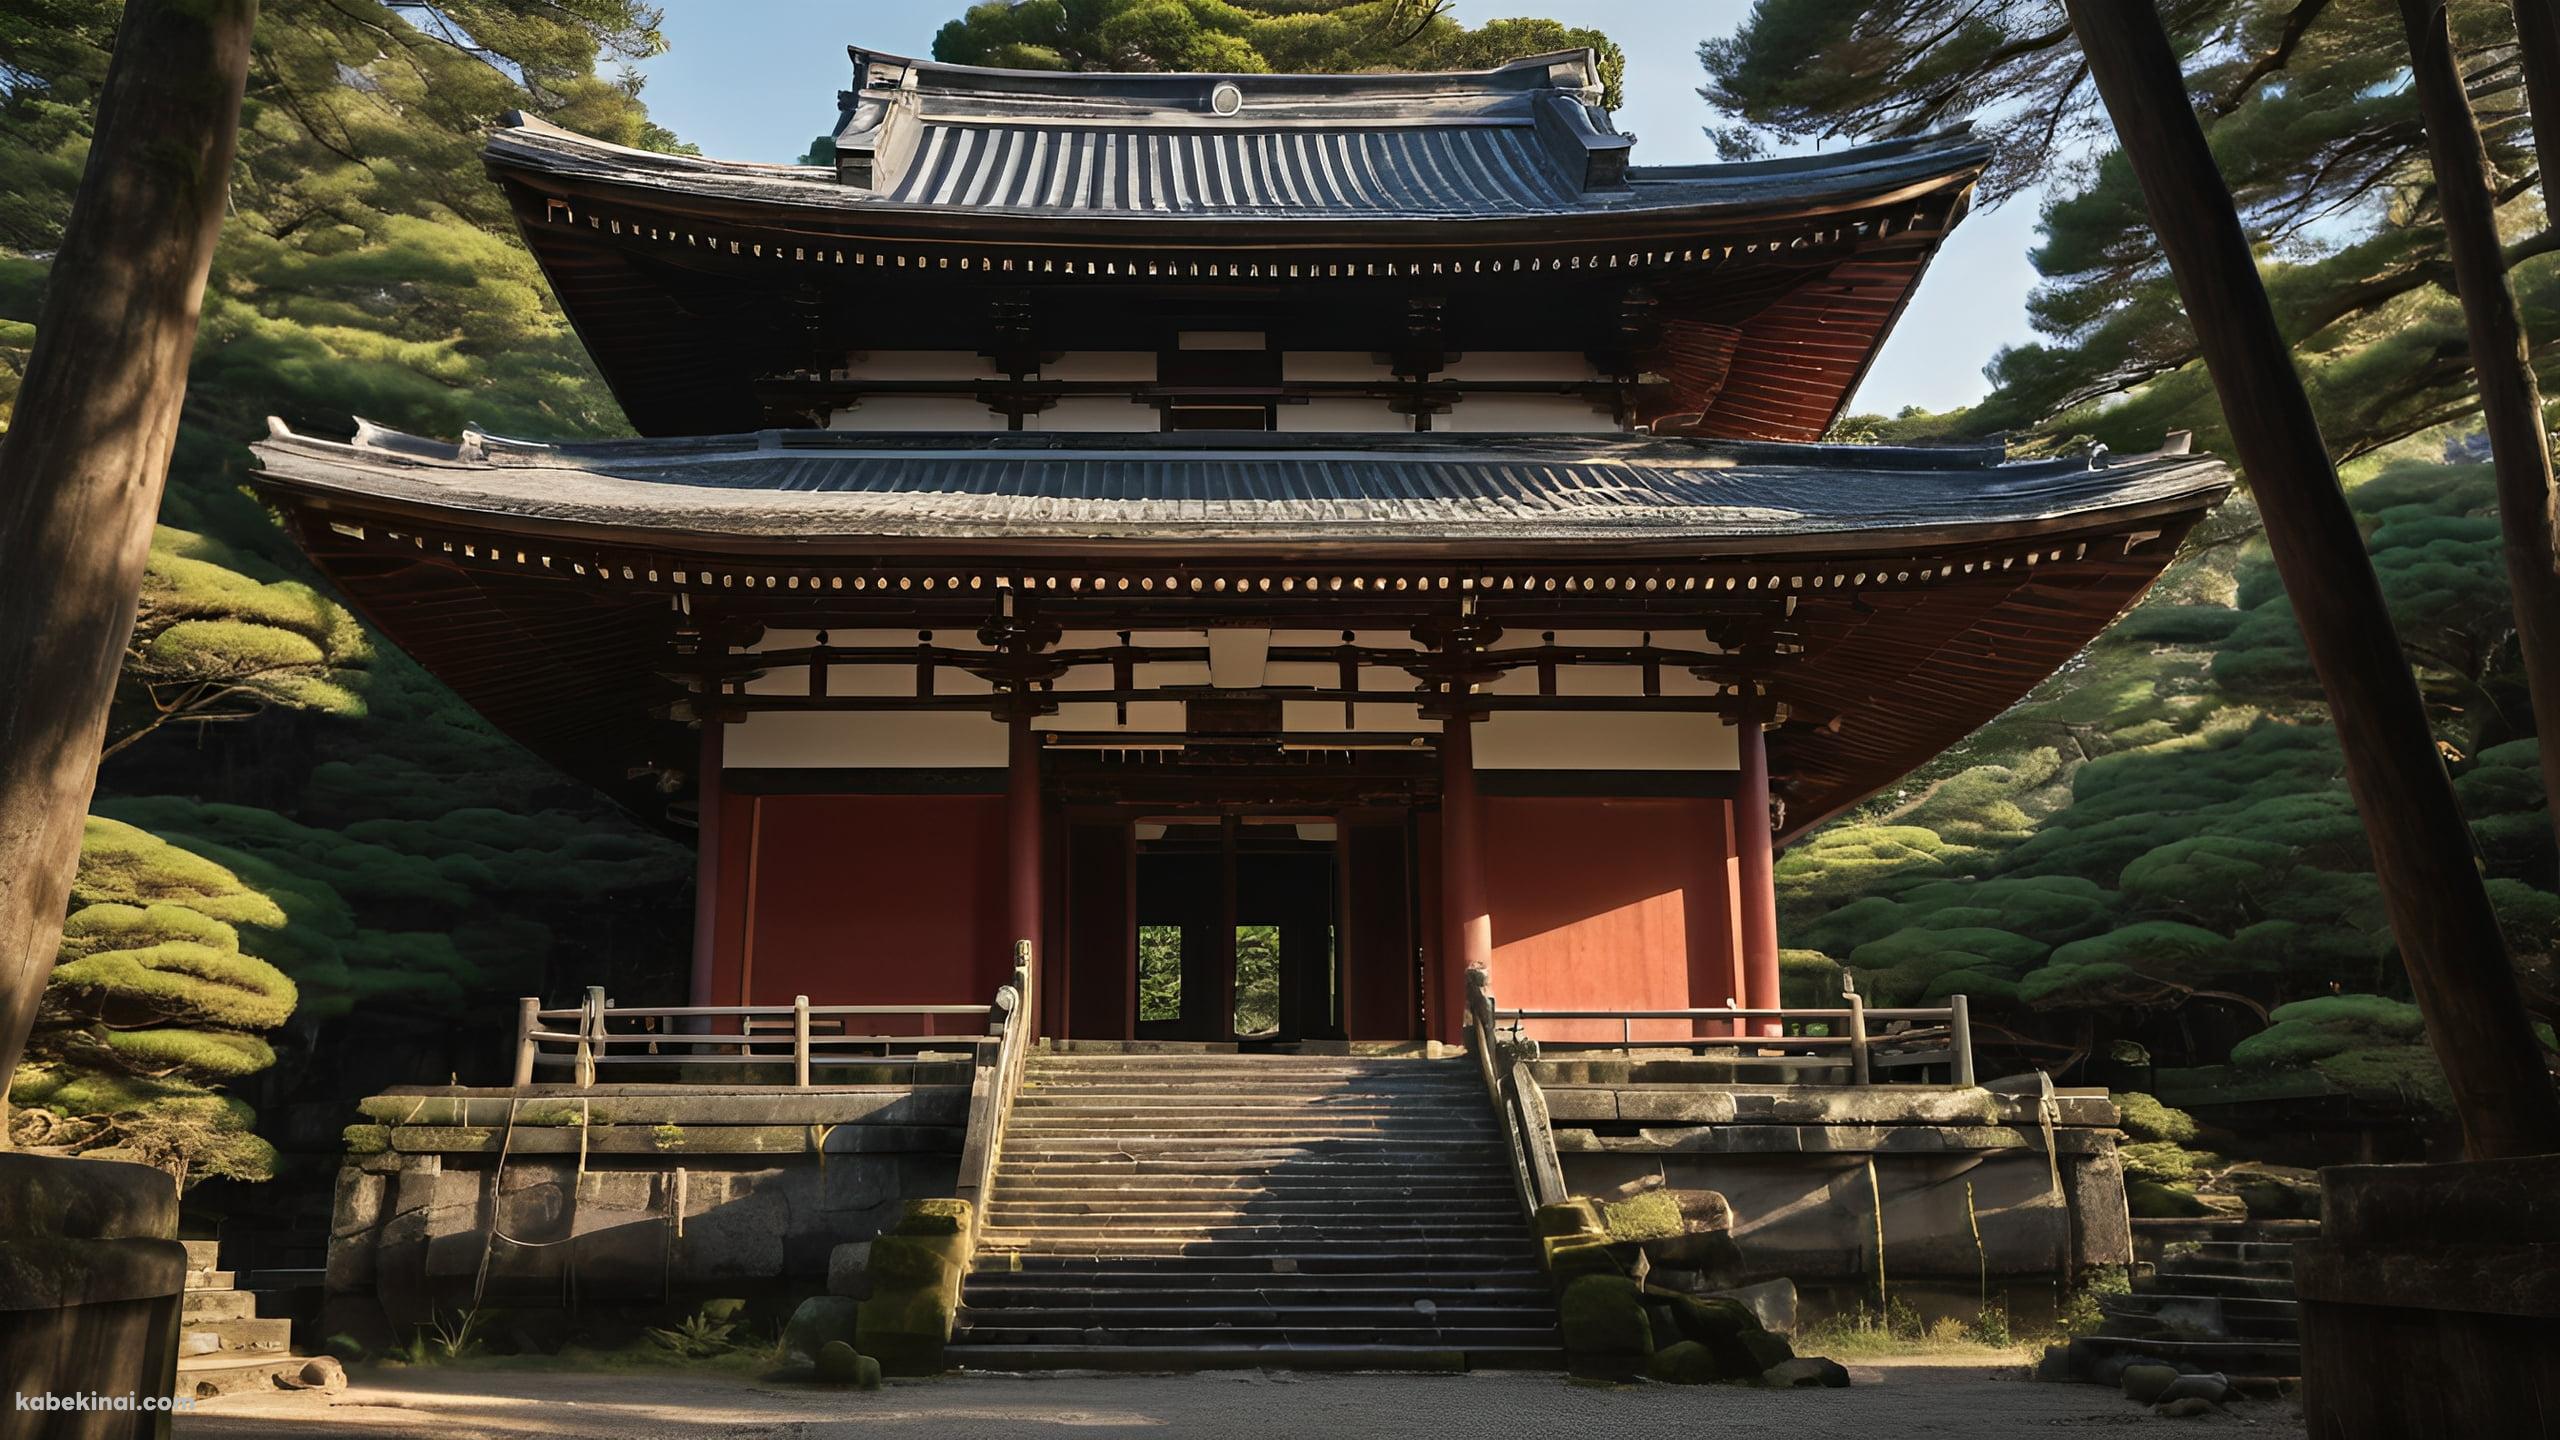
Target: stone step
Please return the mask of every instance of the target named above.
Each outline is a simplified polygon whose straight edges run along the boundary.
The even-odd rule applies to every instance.
[[[212,1290],[189,1288],[182,1298],[182,1323],[190,1325],[198,1321],[256,1318],[255,1294],[230,1289]]]
[[[225,1270],[200,1270],[190,1269],[185,1276],[185,1289],[189,1291],[225,1291],[234,1288],[236,1278],[234,1272]]]
[[[1521,1223],[1521,1202],[1511,1199],[1412,1199],[1358,1194],[1337,1199],[1245,1199],[1220,1205],[1195,1199],[993,1199],[986,1208],[987,1224],[1021,1228],[1030,1225],[1118,1225],[1140,1219],[1152,1225],[1229,1225],[1237,1220],[1332,1222],[1336,1225],[1386,1225],[1427,1220],[1479,1220],[1485,1222]]]
[[[1512,1346],[1557,1345],[1559,1341],[1555,1325],[1489,1326],[1454,1329],[1359,1324],[1317,1325],[1176,1324],[1158,1327],[1086,1327],[1066,1324],[990,1325],[971,1322],[955,1331],[963,1344],[1010,1345],[1111,1345],[1153,1348],[1230,1344],[1303,1346],[1426,1345],[1465,1348],[1471,1345]]]
[[[1155,1347],[1125,1346],[1006,1346],[981,1344],[953,1348],[953,1361],[967,1369],[1017,1371],[1100,1369],[1131,1373],[1176,1373],[1208,1370],[1265,1369],[1447,1373],[1478,1369],[1561,1369],[1564,1354],[1557,1346],[1481,1346],[1462,1349],[1392,1345],[1347,1346],[1204,1344]]]
[[[1483,1144],[1499,1138],[1489,1117],[1416,1113],[1348,1117],[1282,1112],[1259,1116],[1189,1113],[1170,1108],[1139,1114],[1096,1106],[1092,1109],[1045,1109],[1016,1115],[1008,1132],[1011,1137],[1094,1131],[1120,1133],[1132,1131],[1177,1134],[1235,1134],[1365,1138],[1403,1135],[1468,1139]]]
[[[1483,1277],[1461,1274],[1194,1274],[1144,1271],[1028,1272],[976,1271],[964,1281],[967,1305],[995,1309],[1031,1306],[1100,1309],[1234,1306],[1242,1304],[1309,1306],[1406,1306],[1427,1299],[1435,1304],[1537,1309],[1551,1313],[1551,1291],[1543,1273],[1525,1269],[1488,1272]]]
[[[186,1240],[181,1242],[186,1252],[189,1270],[213,1271],[219,1268],[219,1242],[215,1240]]]
[[[1187,1171],[1158,1164],[1147,1174],[1139,1174],[1127,1163],[1049,1163],[1034,1170],[1018,1161],[997,1167],[992,1199],[1091,1199],[1095,1202],[1186,1202],[1190,1199],[1214,1199],[1221,1204],[1263,1199],[1406,1199],[1416,1203],[1441,1199],[1487,1199],[1521,1205],[1521,1192],[1510,1177],[1510,1166],[1489,1166],[1480,1174],[1442,1176],[1431,1171],[1407,1171],[1384,1180],[1366,1173],[1328,1178],[1295,1168],[1241,1175],[1233,1171]]]
[[[1152,1304],[1106,1304],[1064,1303],[1066,1297],[1039,1296],[1030,1305],[984,1304],[974,1294],[964,1303],[961,1320],[979,1330],[1016,1326],[1091,1327],[1118,1329],[1187,1329],[1227,1327],[1447,1329],[1522,1328],[1552,1331],[1556,1320],[1552,1307],[1526,1303],[1509,1304],[1431,1300],[1427,1311],[1414,1302],[1388,1299],[1383,1292],[1363,1303],[1334,1296],[1289,1296],[1286,1304],[1261,1303],[1251,1294],[1210,1297],[1155,1292]]]
[[[277,1390],[279,1378],[295,1374],[311,1361],[306,1357],[274,1353],[246,1355],[226,1351],[209,1354],[184,1356],[177,1361],[175,1394],[200,1400],[238,1393]]]
[[[2244,1261],[2236,1256],[2164,1256],[2149,1269],[2158,1276],[2256,1276],[2260,1279],[2294,1280],[2294,1256],[2287,1252],[2285,1258],[2275,1258],[2271,1261]],[[2284,1250],[2291,1250],[2291,1245],[2284,1245]]]
[[[1296,1131],[1265,1133],[1205,1128],[1193,1131],[1129,1131],[1085,1134],[1030,1131],[1007,1135],[1002,1153],[1032,1161],[1044,1156],[1145,1150],[1198,1158],[1341,1155],[1347,1158],[1389,1157],[1428,1163],[1443,1159],[1490,1158],[1496,1151],[1483,1137],[1451,1135],[1390,1135]]]
[[[1525,1243],[1502,1250],[1454,1249],[1420,1258],[1409,1251],[1383,1250],[1372,1253],[1319,1248],[1312,1253],[1278,1253],[1244,1250],[1203,1254],[1118,1254],[1055,1252],[979,1252],[974,1272],[1025,1276],[1049,1273],[1104,1275],[1144,1272],[1190,1276],[1252,1276],[1256,1275],[1367,1276],[1430,1275],[1439,1284],[1476,1266],[1488,1271],[1516,1272],[1534,1266],[1535,1247]]]
[[[247,1351],[284,1351],[289,1347],[291,1322],[285,1318],[247,1318],[181,1322],[180,1351],[181,1355]]]
[[[1008,1139],[1000,1165],[1032,1176],[1080,1168],[1111,1168],[1115,1156],[1120,1168],[1151,1166],[1181,1172],[1220,1174],[1258,1173],[1274,1165],[1312,1176],[1336,1172],[1356,1178],[1385,1174],[1415,1178],[1508,1178],[1507,1157],[1498,1157],[1484,1147],[1466,1146],[1449,1155],[1421,1156],[1394,1146],[1272,1147],[1201,1144],[1148,1144],[1143,1155],[1126,1141],[1085,1141],[1020,1145]]]
[[[2276,1341],[2236,1340],[2185,1340],[2098,1335],[2077,1337],[2069,1342],[2074,1372],[2083,1374],[2101,1356],[2114,1355],[2155,1360],[2185,1368],[2236,1376],[2298,1377],[2301,1372],[2299,1344]]]
[[[1427,1249],[1457,1245],[1494,1249],[1525,1244],[1519,1224],[1373,1225],[1350,1227],[1336,1225],[1246,1222],[1203,1226],[1173,1226],[983,1227],[979,1241],[980,1247],[1029,1253],[1221,1253],[1204,1247],[1252,1246],[1269,1248],[1274,1253],[1298,1253],[1300,1247],[1326,1247],[1352,1254],[1407,1245]]]
[[[2099,1307],[2108,1320],[2102,1333],[2126,1336],[2152,1336],[2162,1338],[2216,1338],[2293,1341],[2299,1337],[2298,1305],[2291,1300],[2237,1299],[2148,1294],[2101,1297]]]
[[[2163,1251],[2163,1261],[2214,1260],[2246,1263],[2281,1262],[2289,1268],[2293,1258],[2293,1244],[2288,1241],[2229,1240],[2172,1241]]]
[[[2167,1294],[2242,1298],[2292,1299],[2295,1287],[2290,1276],[2259,1276],[2200,1273],[2178,1273],[2136,1278],[2132,1290],[2139,1294]]]

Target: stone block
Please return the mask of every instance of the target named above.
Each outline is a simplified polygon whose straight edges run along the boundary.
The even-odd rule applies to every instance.
[[[1658,1089],[1636,1088],[1615,1091],[1618,1118],[1628,1121],[1657,1124],[1672,1122],[1691,1124],[1721,1125],[1733,1122],[1739,1109],[1731,1092],[1687,1087],[1667,1087]]]
[[[1781,1278],[1735,1288],[1713,1291],[1703,1298],[1729,1300],[1745,1307],[1765,1330],[1782,1334],[1792,1334],[1797,1327],[1799,1308],[1798,1291],[1792,1280]]]
[[[1845,1367],[1825,1357],[1798,1357],[1783,1362],[1762,1373],[1763,1384],[1784,1388],[1847,1388],[1851,1383],[1851,1377]]]
[[[698,1209],[702,1202],[690,1200],[682,1237],[674,1242],[674,1262],[680,1275],[691,1282],[771,1278],[783,1273],[785,1237],[790,1227],[790,1208],[780,1187],[762,1184],[749,1188],[737,1186],[733,1176],[731,1192],[726,1201]]]
[[[857,1299],[868,1298],[874,1288],[869,1264],[873,1242],[862,1241],[839,1244],[831,1250],[828,1266],[827,1290],[832,1295]]]
[[[858,1349],[857,1335],[860,1301],[840,1295],[815,1296],[802,1301],[786,1323],[783,1334],[783,1346],[786,1353],[815,1359],[823,1348],[832,1343],[842,1343]]]
[[[1564,1288],[1558,1309],[1562,1342],[1578,1373],[1629,1375],[1638,1373],[1656,1345],[1643,1297],[1635,1282],[1620,1276],[1592,1274],[1575,1279]]]

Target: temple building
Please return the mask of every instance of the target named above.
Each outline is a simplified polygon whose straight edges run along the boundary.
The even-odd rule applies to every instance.
[[[1889,784],[2018,699],[2142,594],[2228,478],[2199,456],[2003,464],[1995,450],[1820,446],[1988,160],[1960,134],[1755,164],[1644,168],[1599,109],[1588,55],[1545,56],[1477,74],[1324,77],[1024,74],[858,55],[828,171],[623,150],[526,118],[494,137],[487,164],[642,441],[554,445],[468,433],[457,446],[368,430],[347,443],[280,432],[258,449],[302,544],[370,619],[514,737],[608,791],[701,827],[703,925],[690,987],[695,1003],[980,1000],[1029,937],[1048,972],[1044,1032],[1070,1038],[1454,1040],[1461,970],[1489,965],[1509,1001],[1650,1008],[1777,1003],[1770,848]],[[1278,995],[1236,985],[1238,927],[1278,927]]]
[[[625,149],[522,118],[493,135],[486,164],[639,440],[274,434],[258,447],[265,485],[312,559],[369,619],[511,736],[655,820],[700,830],[699,925],[691,968],[660,999],[721,1006],[978,1006],[920,1024],[974,1032],[1029,941],[1033,1033],[1055,1050],[1161,1041],[1245,1049],[1428,1051],[1465,1040],[1471,969],[1515,1008],[1573,1011],[1535,1032],[1553,1042],[1731,1036],[1728,1023],[1663,1012],[1780,1006],[1774,850],[1909,773],[2028,693],[2141,596],[2231,481],[2218,461],[2184,452],[2007,463],[2000,450],[1823,444],[1990,159],[1963,131],[1758,163],[1643,167],[1602,108],[1590,53],[1549,54],[1478,73],[1330,76],[1016,73],[855,53],[827,165],[738,163]],[[2046,1193],[2047,1163],[2023,1150],[2021,1202]],[[2102,1259],[2123,1222],[2064,1235]]]

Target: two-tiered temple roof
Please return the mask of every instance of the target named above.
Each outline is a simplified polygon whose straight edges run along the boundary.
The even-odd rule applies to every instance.
[[[858,86],[843,95],[834,166],[722,162],[625,148],[517,117],[493,135],[486,158],[569,314],[638,427],[653,436],[750,431],[778,418],[770,383],[894,335],[941,334],[972,350],[1029,352],[1114,344],[1134,309],[1216,308],[1240,291],[1285,294],[1297,333],[1273,337],[1281,349],[1382,350],[1410,322],[1446,351],[1558,348],[1599,354],[1624,375],[1660,377],[1632,400],[1638,423],[1721,438],[1813,440],[1835,419],[1941,240],[1962,215],[1989,152],[1959,131],[1815,156],[1746,164],[1630,166],[1631,139],[1608,128],[1587,51],[1534,58],[1478,73],[1314,77],[1033,73],[940,65],[856,52]],[[1420,288],[1430,313],[1408,316]]]

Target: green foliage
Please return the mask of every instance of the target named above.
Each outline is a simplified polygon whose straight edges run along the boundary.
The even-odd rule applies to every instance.
[[[74,1150],[120,1147],[171,1170],[183,1186],[214,1175],[257,1180],[272,1172],[274,1151],[250,1132],[251,1111],[213,1086],[265,1070],[277,1060],[270,1042],[253,1033],[283,1025],[296,1007],[297,987],[280,969],[242,950],[239,926],[282,921],[274,901],[213,860],[131,825],[93,815],[89,820],[56,962],[12,1093],[17,1104],[41,1107],[72,1125],[46,1127]]]
[[[1992,202],[2044,185],[2043,244],[2032,256],[2045,281],[2028,306],[2040,340],[2005,351],[1989,366],[1992,394],[1963,413],[1869,421],[1871,437],[1943,439],[2014,433],[2045,447],[2094,436],[2119,449],[2148,448],[2169,428],[2193,428],[2208,447],[2224,450],[2221,415],[2129,166],[2117,152],[2070,30],[2049,0],[1995,0],[1950,14],[1925,0],[1760,0],[1733,34],[1701,45],[1708,100],[1738,122],[1709,132],[1730,157],[1770,154],[1779,144],[1850,135],[1902,135],[1970,117],[1993,149],[1985,190]],[[2406,81],[2406,35],[2390,6],[2297,5],[2291,0],[2164,0],[2160,7],[2218,163],[2235,196],[2332,448],[2351,457],[2476,412],[2460,312],[2450,289],[2426,143]],[[2452,29],[2496,172],[2511,178],[2535,173],[2510,9],[2496,0],[2454,0]],[[2530,316],[2560,299],[2560,266],[2543,246],[2521,245],[2509,276]],[[2509,234],[2532,235],[2543,223],[2539,187],[2519,183],[2504,190]],[[2231,683],[2290,679],[2234,665]]]
[[[273,1161],[243,1108],[210,1088],[274,1065],[262,1085],[289,1098],[315,1048],[363,1049],[386,1030],[455,1031],[473,1005],[538,988],[556,945],[581,945],[592,972],[617,961],[657,967],[649,896],[680,893],[690,858],[510,744],[322,591],[246,481],[248,439],[276,412],[307,428],[346,429],[359,413],[404,428],[452,435],[468,424],[573,437],[620,432],[623,420],[557,308],[476,154],[497,115],[518,108],[623,144],[672,148],[613,64],[662,49],[653,10],[635,0],[467,0],[430,9],[371,0],[271,0],[261,8],[228,218],[216,252],[159,530],[154,535],[66,938],[18,1100],[44,1106],[74,1148],[143,1147],[186,1177],[261,1174]],[[81,165],[120,7],[112,0],[50,0],[0,16],[0,418],[12,401]]]
[[[2183,1144],[2195,1138],[2198,1132],[2196,1121],[2187,1112],[2165,1105],[2151,1095],[2133,1092],[2112,1094],[2109,1098],[2119,1111],[2120,1127],[2137,1141]]]
[[[1447,14],[1440,0],[1018,0],[982,0],[937,32],[932,53],[942,62],[1026,69],[1265,73],[1329,73],[1481,69],[1533,55],[1577,48],[1599,51],[1605,105],[1618,106],[1624,56],[1603,33],[1541,18],[1498,19],[1471,30]]]

